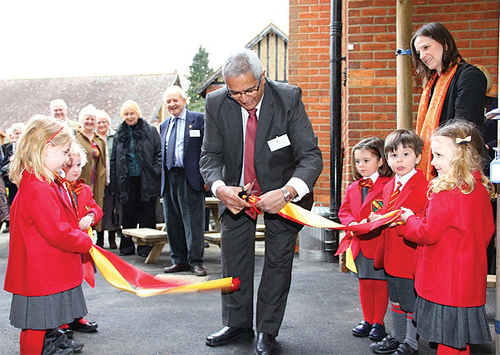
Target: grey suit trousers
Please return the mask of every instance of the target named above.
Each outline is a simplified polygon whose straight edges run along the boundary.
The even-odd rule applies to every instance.
[[[257,331],[277,336],[283,319],[291,281],[291,273],[297,234],[299,229],[295,224],[277,215],[265,214],[265,260],[257,300]],[[253,324],[254,263],[255,259],[255,236],[256,222],[243,212],[236,216],[227,210],[222,216],[221,224],[222,228],[221,240],[223,277],[239,277],[241,282],[239,291],[222,295],[222,317],[224,325],[235,327],[252,328]]]

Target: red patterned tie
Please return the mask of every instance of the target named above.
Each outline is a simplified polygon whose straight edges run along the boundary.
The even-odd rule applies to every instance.
[[[362,203],[364,203],[366,197],[369,192],[373,186],[373,182],[370,177],[366,179],[364,179],[360,180],[358,186],[361,191],[362,199]]]
[[[399,182],[398,181],[396,189],[393,191],[390,197],[389,203],[387,211],[391,211],[393,208],[398,197],[400,193],[400,189],[403,183]]]
[[[255,143],[257,124],[258,123],[256,113],[257,109],[255,108],[251,110],[248,110],[249,116],[247,122],[245,140],[244,165],[244,184],[246,185],[255,181],[255,183],[253,187],[254,193],[257,197],[261,194],[261,190],[256,176],[254,161]]]
[[[372,182],[371,178],[367,178],[369,179],[364,179],[360,180],[358,186],[361,191],[363,187],[367,187],[369,191],[373,186],[373,180]]]

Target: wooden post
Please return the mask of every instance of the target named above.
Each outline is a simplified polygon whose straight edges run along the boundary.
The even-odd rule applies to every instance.
[[[411,55],[403,54],[396,55],[397,73],[397,128],[413,130],[413,116],[412,109],[413,105],[412,88],[412,69]],[[412,0],[397,0],[396,13],[396,49],[405,51],[409,49],[412,35]]]

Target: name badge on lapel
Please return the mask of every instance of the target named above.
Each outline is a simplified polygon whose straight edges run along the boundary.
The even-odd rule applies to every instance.
[[[273,152],[283,148],[287,146],[292,145],[291,144],[287,135],[288,134],[285,134],[281,136],[278,136],[275,138],[268,141],[267,143],[272,153]]]
[[[189,133],[190,137],[201,137],[201,133],[200,130],[190,130]]]

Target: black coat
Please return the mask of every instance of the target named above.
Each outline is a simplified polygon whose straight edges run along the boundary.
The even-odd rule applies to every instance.
[[[161,152],[160,137],[158,131],[140,117],[133,131],[133,137],[135,144],[135,153],[140,167],[141,175],[141,201],[147,201],[160,195],[161,163]],[[111,188],[118,196],[119,201],[127,205],[129,196],[128,185],[128,157],[131,141],[129,127],[124,121],[118,128],[114,137],[111,157],[110,162],[110,184]]]
[[[485,123],[484,108],[484,99],[486,92],[486,78],[479,68],[465,62],[461,62],[458,66],[457,71],[450,84],[445,100],[439,123],[440,127],[453,118],[462,118],[476,125],[481,132],[483,132]]]

